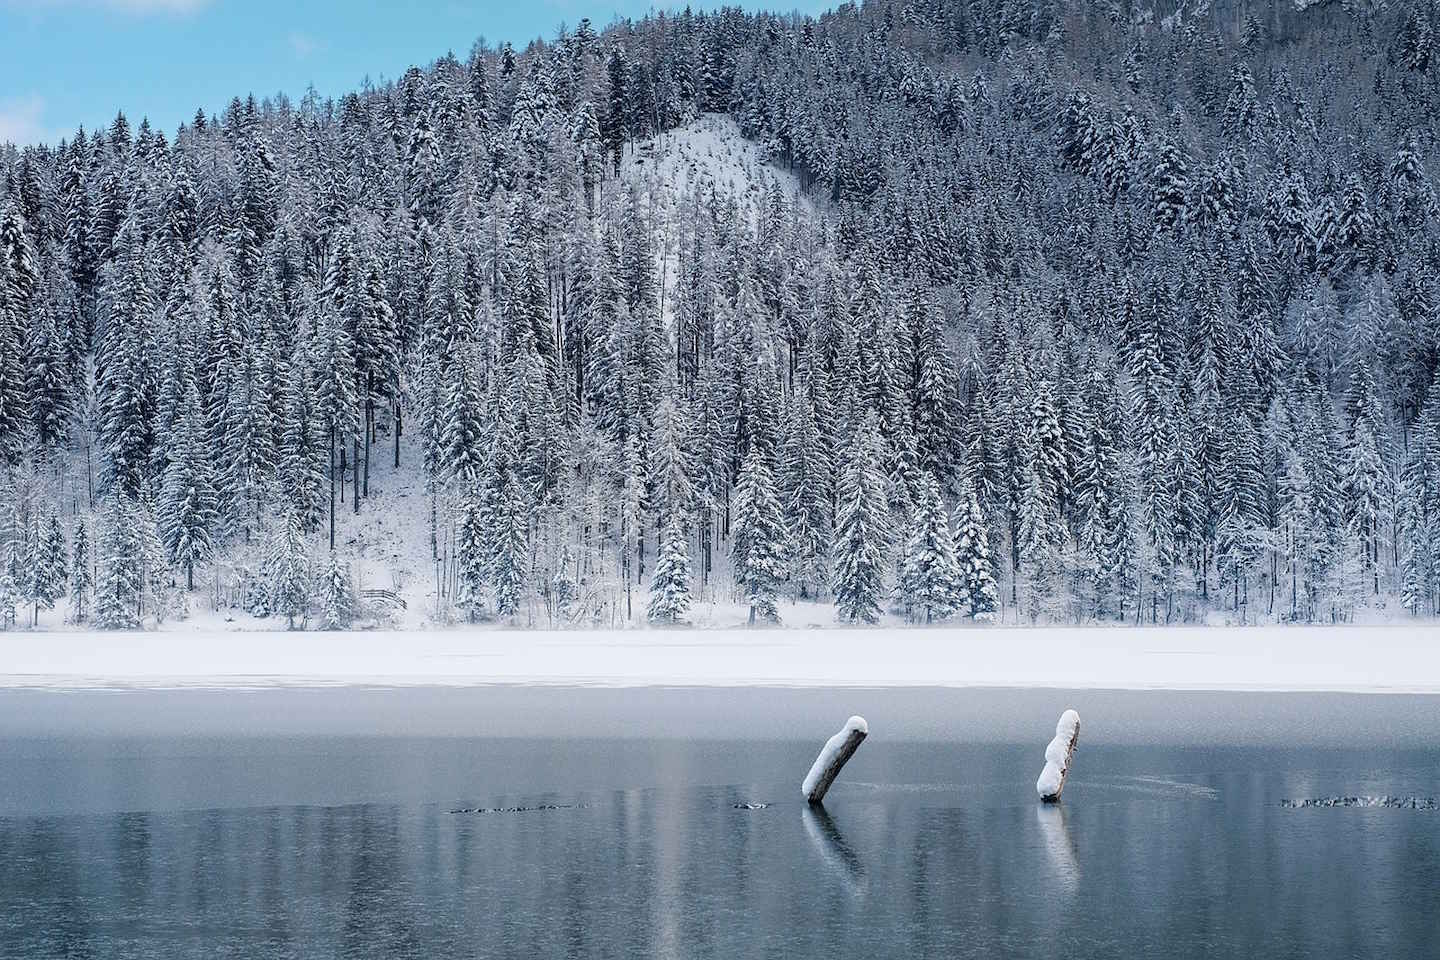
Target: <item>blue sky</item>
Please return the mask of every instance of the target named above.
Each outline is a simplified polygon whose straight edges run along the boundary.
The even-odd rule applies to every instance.
[[[427,0],[390,4],[348,0],[0,0],[0,142],[33,143],[69,138],[80,123],[90,130],[107,123],[122,109],[135,125],[145,116],[169,135],[199,107],[218,113],[235,95],[287,93],[296,101],[312,83],[322,96],[338,95],[358,87],[367,76],[376,81],[399,76],[408,65],[427,63],[451,49],[462,58],[480,36],[494,44],[507,39],[520,48],[533,37],[553,38],[560,23],[572,26],[587,15],[599,27],[619,16],[639,17],[653,7],[643,0],[539,0],[515,3],[464,3]],[[834,3],[818,0],[759,3],[748,0],[741,5],[818,12]]]

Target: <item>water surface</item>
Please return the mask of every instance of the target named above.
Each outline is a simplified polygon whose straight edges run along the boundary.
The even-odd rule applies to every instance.
[[[424,691],[390,692],[373,701],[352,693],[277,692],[255,701],[230,695],[0,695],[0,860],[0,957],[830,957],[1155,956],[1180,957],[1433,956],[1440,929],[1440,814],[1390,809],[1286,810],[1280,800],[1346,794],[1440,795],[1440,743],[1426,741],[1434,699],[1206,697],[1056,692],[977,698],[964,691],[868,694],[872,733],[817,814],[800,802],[797,785],[825,734],[844,719],[829,691],[714,692],[626,691],[621,704],[596,691],[508,692],[479,705],[452,691],[443,708]],[[1034,803],[1033,783],[1061,701],[1086,717],[1075,774],[1058,809]],[[388,711],[409,717],[409,736],[380,736],[366,729]],[[455,735],[464,718],[489,718],[503,735]],[[936,741],[929,732],[964,720],[974,733]],[[526,717],[536,736],[517,736],[498,716]],[[1193,717],[1218,717],[1209,732],[1175,717],[1177,703]],[[628,736],[615,736],[605,718],[634,715]],[[808,735],[766,738],[783,723]],[[1029,743],[1006,739],[1016,729],[1035,730]]]

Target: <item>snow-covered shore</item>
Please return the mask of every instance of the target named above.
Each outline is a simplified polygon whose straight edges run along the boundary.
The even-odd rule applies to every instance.
[[[0,688],[224,688],[360,685],[384,686],[522,684],[594,686],[1012,687],[1440,693],[1440,631],[1433,623],[1371,627],[891,629],[795,629],[523,631],[464,629],[419,632],[252,633],[188,630],[136,633],[61,632],[0,634]]]

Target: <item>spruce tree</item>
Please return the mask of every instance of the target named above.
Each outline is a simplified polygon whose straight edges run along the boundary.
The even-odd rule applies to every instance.
[[[884,574],[891,539],[885,480],[881,464],[881,443],[877,418],[871,412],[863,421],[837,488],[837,512],[833,583],[839,620],[849,623],[874,623],[879,619],[884,591]]]
[[[999,608],[998,592],[992,569],[987,530],[980,504],[973,485],[966,481],[962,486],[953,521],[956,546],[956,560],[962,583],[965,612],[974,620],[984,622],[993,620]]]
[[[90,557],[90,542],[86,524],[83,516],[76,519],[73,548],[70,566],[70,590],[71,622],[79,624],[85,622],[89,617],[94,576],[91,568]]]
[[[780,621],[776,605],[784,575],[787,535],[772,473],[759,446],[753,443],[741,469],[735,493],[733,546],[732,550],[735,582],[749,608],[748,622],[752,625],[759,621],[774,623]]]
[[[485,502],[477,490],[472,488],[464,494],[460,509],[460,517],[456,532],[457,603],[465,612],[468,620],[473,623],[480,620],[484,612],[486,587],[489,583]]]
[[[94,625],[100,629],[134,629],[140,627],[140,612],[144,582],[141,535],[138,527],[137,506],[117,492],[109,498],[106,521],[102,527],[102,536],[98,544],[100,575],[96,585]]]
[[[165,470],[161,494],[161,534],[169,563],[185,571],[187,590],[194,590],[194,567],[208,561],[214,551],[217,508],[211,468],[201,414],[198,392],[192,383],[187,386],[181,412],[171,442],[171,459]]]
[[[302,524],[297,514],[289,510],[269,540],[262,568],[262,572],[270,614],[286,617],[288,630],[296,629],[296,618],[308,615],[312,594],[311,559]]]
[[[318,586],[320,613],[322,630],[340,630],[349,628],[354,618],[355,606],[355,595],[349,565],[341,562],[336,552],[331,551],[320,575]]]
[[[922,481],[914,519],[905,547],[902,566],[901,595],[912,621],[928,624],[949,619],[965,601],[965,585],[957,558],[948,514],[940,498],[938,485],[932,476],[926,475]]]
[[[67,547],[59,519],[52,513],[46,520],[38,523],[32,542],[26,573],[26,598],[32,606],[32,626],[38,625],[38,616],[41,609],[52,609],[57,601],[65,595],[67,576]]]
[[[660,552],[650,584],[650,598],[647,612],[649,621],[653,623],[672,624],[682,622],[690,606],[690,560],[688,544],[678,516],[673,514],[662,532]]]

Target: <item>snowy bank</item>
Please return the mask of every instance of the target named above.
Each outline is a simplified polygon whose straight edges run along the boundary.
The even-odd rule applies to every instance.
[[[548,684],[609,686],[1012,687],[1440,693],[1440,644],[1434,624],[1374,627],[1132,628],[944,628],[519,631],[472,629],[395,632],[238,633],[174,627],[158,633],[0,632],[0,687],[271,687],[275,686]]]

